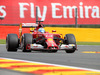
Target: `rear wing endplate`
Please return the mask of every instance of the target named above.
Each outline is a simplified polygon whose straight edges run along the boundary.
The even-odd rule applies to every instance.
[[[19,27],[19,37],[21,41],[22,32],[22,28],[34,28],[38,26],[38,24],[34,23],[21,23]]]

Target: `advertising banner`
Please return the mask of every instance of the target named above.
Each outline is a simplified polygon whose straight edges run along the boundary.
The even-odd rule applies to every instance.
[[[0,17],[4,17],[4,19],[2,20],[0,20],[0,24],[11,24],[28,23],[35,23],[36,21],[36,5],[38,8],[38,12],[37,12],[39,19],[40,20],[44,21],[44,24],[75,24],[75,8],[77,8],[78,12],[77,11],[78,24],[100,24],[100,1],[98,0],[0,0]]]

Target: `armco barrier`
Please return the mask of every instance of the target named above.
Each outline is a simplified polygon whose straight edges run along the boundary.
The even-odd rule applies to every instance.
[[[71,33],[75,35],[76,39],[76,41],[85,42],[100,42],[100,29],[98,28],[70,28],[56,27],[45,27],[45,30],[48,32],[52,33],[52,30],[56,30],[57,31],[53,33],[56,33],[63,34],[63,36],[66,34]],[[7,34],[11,33],[15,33],[15,34],[19,35],[19,27],[17,26],[0,26],[0,39],[6,39]],[[22,32],[25,33],[29,33],[30,29],[29,31],[29,28],[26,28],[22,29]]]

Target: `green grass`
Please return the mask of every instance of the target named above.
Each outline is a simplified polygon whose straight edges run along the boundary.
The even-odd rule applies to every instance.
[[[100,42],[77,42],[77,45],[100,45]],[[6,44],[6,40],[2,39],[0,39],[0,44]]]
[[[6,42],[6,40],[2,39],[0,39],[0,44],[5,44]]]
[[[77,45],[100,45],[100,42],[77,42]]]

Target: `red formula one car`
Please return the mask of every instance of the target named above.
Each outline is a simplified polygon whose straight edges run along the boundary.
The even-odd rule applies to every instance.
[[[32,50],[37,51],[41,51],[54,52],[54,53],[58,51],[59,50],[65,50],[67,54],[68,53],[74,53],[75,51],[76,49],[77,51],[77,47],[75,38],[73,34],[66,34],[64,37],[64,39],[61,34],[55,34],[47,32],[43,29],[43,24],[42,26],[41,21],[37,21],[39,22],[38,24],[30,23],[33,25],[31,25],[28,23],[27,22],[28,26],[27,27],[25,23],[24,23],[20,25],[19,32],[20,33],[19,38],[18,38],[17,34],[8,34],[6,38],[6,47],[7,51],[17,51],[18,47],[19,48],[24,52],[31,52]],[[28,33],[22,34],[22,28],[28,28],[26,27],[31,28],[35,27],[34,28],[34,30],[31,30],[31,33]],[[52,30],[52,32],[57,32],[54,30]]]

